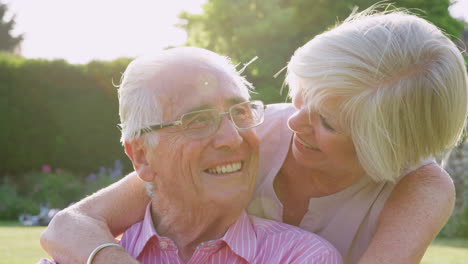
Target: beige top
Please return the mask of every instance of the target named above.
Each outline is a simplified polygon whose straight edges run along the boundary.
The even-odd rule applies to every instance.
[[[387,182],[376,183],[364,174],[356,183],[337,193],[327,196],[316,198],[310,198],[308,210],[301,221],[299,227],[322,236],[334,245],[342,255],[345,263],[356,263],[367,248],[375,231],[378,217],[387,199],[395,186],[395,183]],[[273,182],[285,159],[289,149],[292,133],[287,127],[286,123],[287,119],[296,110],[289,104],[268,105],[264,124],[258,127],[257,133],[260,139],[260,165],[255,194],[248,208],[248,213],[257,216],[282,222],[283,207],[273,188]],[[425,161],[426,164],[433,161]]]

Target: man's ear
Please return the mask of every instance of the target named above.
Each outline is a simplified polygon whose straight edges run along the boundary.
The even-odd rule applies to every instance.
[[[148,160],[148,151],[143,143],[141,138],[136,139],[130,142],[125,141],[124,144],[125,152],[131,161],[135,170],[140,178],[144,181],[148,182],[152,182],[154,180],[156,173],[152,169]]]

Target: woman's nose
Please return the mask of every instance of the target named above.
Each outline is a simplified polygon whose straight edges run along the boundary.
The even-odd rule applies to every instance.
[[[291,116],[289,118],[287,122],[289,129],[297,133],[305,132],[311,129],[312,127],[310,121],[310,117],[309,112],[302,109],[300,109],[295,113]]]

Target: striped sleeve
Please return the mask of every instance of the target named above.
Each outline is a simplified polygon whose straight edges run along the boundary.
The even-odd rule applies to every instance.
[[[299,249],[295,250],[294,257],[289,263],[294,264],[342,264],[343,262],[341,254],[330,244],[322,239],[315,236],[315,239],[307,241],[309,239],[301,241]]]

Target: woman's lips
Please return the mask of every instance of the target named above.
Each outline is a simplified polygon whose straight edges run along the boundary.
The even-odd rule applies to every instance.
[[[295,135],[295,138],[297,142],[306,148],[312,150],[316,151],[320,151],[320,149],[316,147],[311,146],[302,140],[299,136]]]

